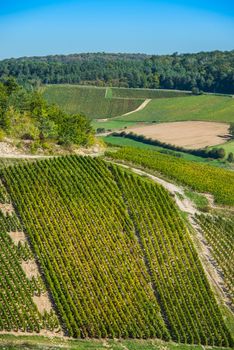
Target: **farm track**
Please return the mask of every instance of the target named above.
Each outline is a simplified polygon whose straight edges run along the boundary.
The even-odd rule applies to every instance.
[[[149,102],[151,102],[152,99],[146,99],[138,108],[134,110],[124,114],[121,116],[127,116],[134,113],[142,110],[147,106]]]

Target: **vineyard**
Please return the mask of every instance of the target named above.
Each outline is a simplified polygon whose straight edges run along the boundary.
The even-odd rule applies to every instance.
[[[45,87],[43,93],[48,102],[57,104],[68,113],[82,113],[91,119],[108,118],[119,116],[136,109],[143,103],[145,99],[151,98],[154,99],[176,97],[190,95],[182,92],[162,90],[115,88],[102,88],[74,85],[50,85]]]
[[[234,306],[234,219],[217,216],[198,215],[196,219],[202,229],[204,237],[211,248],[213,257],[215,261],[219,268],[224,280],[226,290],[230,296],[232,309]]]
[[[121,88],[111,88],[111,96],[117,98],[130,98],[151,99],[168,98],[177,97],[188,96],[192,94],[188,92],[187,92],[172,90],[165,90],[147,89],[139,88],[141,89]]]
[[[108,118],[118,116],[126,113],[136,109],[144,101],[143,99],[119,98],[108,98],[108,94],[106,97],[106,88],[86,87],[79,86],[75,85],[53,85],[45,87],[43,94],[49,103],[55,103],[68,113],[83,113],[88,117],[92,119],[97,118]]]
[[[204,164],[197,163],[166,154],[162,154],[156,151],[148,150],[126,147],[121,149],[117,153],[107,152],[106,156],[116,160],[123,160],[161,173],[166,176],[175,180],[184,185],[186,185],[195,190],[201,192],[208,192],[214,195],[215,201],[218,203],[232,206],[234,203],[234,172],[219,168],[218,168]]]
[[[192,344],[199,343],[206,345],[231,346],[233,343],[208,283],[184,222],[177,210],[173,200],[163,188],[146,180],[122,171],[118,167],[106,163],[100,159],[85,157],[69,156],[35,162],[2,169],[2,180],[13,202],[23,228],[30,240],[34,253],[37,257],[54,302],[62,326],[66,334],[74,337],[157,338]]]
[[[46,313],[40,313],[33,299],[35,295],[39,296],[43,291],[44,286],[42,280],[38,278],[28,279],[22,267],[22,261],[26,262],[33,257],[32,253],[27,242],[15,244],[11,238],[11,234],[17,236],[21,232],[22,228],[17,216],[9,211],[11,204],[1,183],[0,190],[0,201],[1,205],[0,218],[0,263],[1,267],[0,280],[0,331],[7,331],[40,332],[41,329],[53,329],[58,326],[55,315],[51,312],[50,314]]]
[[[33,295],[33,286],[27,278],[21,266],[20,261],[21,257],[19,255],[20,251],[15,246],[7,232],[15,228],[16,223],[14,218],[8,217],[7,221],[2,213],[0,220],[0,263],[1,267],[0,282],[0,330],[12,330],[16,331],[20,330],[27,331],[35,331],[39,332],[40,328],[40,316],[35,304],[34,305],[32,297]]]

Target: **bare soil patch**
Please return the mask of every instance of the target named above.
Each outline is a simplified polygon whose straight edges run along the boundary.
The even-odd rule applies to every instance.
[[[44,312],[45,311],[50,312],[52,308],[52,306],[49,298],[48,293],[45,293],[39,296],[33,296],[33,300],[37,307],[40,313],[43,314]]]
[[[14,209],[11,203],[0,203],[0,209],[3,213],[5,215],[12,215],[14,211]]]
[[[209,122],[195,121],[187,121],[183,122],[176,122],[156,124],[147,125],[143,125],[129,128],[128,131],[138,134],[170,144],[183,147],[189,149],[196,149],[203,148],[208,146],[212,146],[224,143],[228,137],[228,131],[229,125],[224,123]]]
[[[24,261],[23,259],[22,263],[22,267],[28,279],[32,279],[32,277],[36,277],[35,278],[39,276],[39,271],[36,262],[34,260]]]
[[[27,241],[26,237],[24,233],[25,232],[18,231],[14,231],[16,232],[10,231],[12,232],[8,232],[8,233],[15,244],[16,245],[18,245],[19,242],[23,243]]]

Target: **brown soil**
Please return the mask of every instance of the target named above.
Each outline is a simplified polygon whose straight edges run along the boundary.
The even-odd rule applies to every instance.
[[[22,263],[22,267],[28,279],[31,279],[33,277],[37,278],[39,275],[39,271],[36,262],[34,260],[24,261],[23,259]]]
[[[5,215],[10,214],[8,215],[12,215],[12,214],[14,211],[14,209],[11,203],[0,203],[0,209],[3,213]]]
[[[147,137],[161,141],[170,144],[187,148],[196,149],[203,148],[207,146],[212,146],[224,143],[226,141],[227,141],[229,125],[224,123],[209,122],[191,121],[187,121],[183,122],[177,122],[156,124],[136,126],[137,127],[130,127],[128,130],[137,134],[141,134]]]
[[[18,245],[19,242],[23,243],[27,241],[26,237],[24,233],[25,232],[21,232],[18,231],[14,232],[8,232],[8,233],[15,244]]]
[[[52,306],[49,298],[48,293],[45,293],[39,296],[33,296],[33,300],[37,307],[40,313],[43,314],[44,312],[45,311],[50,312],[52,308]]]

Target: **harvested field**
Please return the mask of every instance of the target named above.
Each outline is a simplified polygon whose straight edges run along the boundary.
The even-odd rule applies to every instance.
[[[147,137],[161,141],[170,144],[187,148],[196,149],[203,148],[207,146],[212,146],[224,143],[227,139],[228,135],[228,131],[229,125],[222,123],[205,122],[195,121],[187,121],[183,122],[177,122],[157,124],[145,125],[138,126],[127,129],[132,132],[137,134],[141,134]]]

